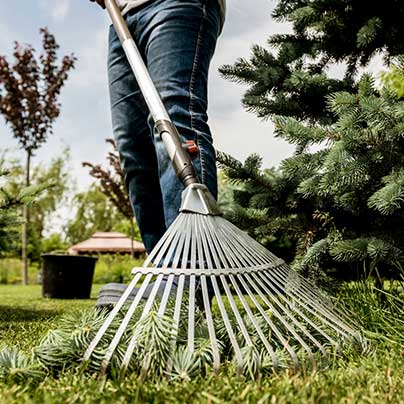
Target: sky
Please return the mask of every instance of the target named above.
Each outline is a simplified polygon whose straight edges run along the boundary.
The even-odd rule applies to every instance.
[[[54,126],[54,133],[46,144],[39,149],[33,163],[45,162],[54,156],[60,155],[67,146],[71,149],[71,169],[79,189],[84,190],[92,181],[87,169],[80,167],[83,161],[98,163],[104,162],[108,147],[104,140],[112,136],[106,68],[108,17],[103,10],[88,0],[17,0],[11,1],[0,0],[0,54],[11,55],[14,41],[32,44],[37,50],[41,49],[41,38],[38,31],[40,27],[47,26],[60,45],[60,55],[74,53],[78,59],[76,65],[64,87],[60,99],[62,104],[61,113]],[[273,127],[270,121],[261,121],[254,115],[245,111],[240,103],[245,87],[225,80],[218,74],[218,67],[223,64],[233,64],[238,57],[249,57],[252,44],[265,44],[267,37],[274,32],[287,32],[290,28],[285,24],[278,24],[271,20],[270,13],[276,3],[272,0],[228,0],[226,22],[211,65],[209,87],[209,120],[216,148],[243,160],[250,154],[258,152],[263,158],[265,167],[273,166],[292,153],[292,148],[285,141],[273,138]],[[17,149],[17,144],[2,117],[0,117],[0,148]],[[22,151],[16,151],[15,155],[23,157]]]

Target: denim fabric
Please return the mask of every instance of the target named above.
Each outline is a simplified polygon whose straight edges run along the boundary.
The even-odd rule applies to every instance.
[[[128,13],[125,18],[131,32],[171,118],[178,129],[183,140],[193,140],[198,146],[198,156],[193,162],[199,181],[207,185],[213,195],[217,198],[217,181],[215,157],[211,134],[207,121],[207,84],[209,67],[221,26],[220,8],[217,0],[155,0]],[[109,46],[108,69],[113,129],[131,202],[146,250],[150,252],[168,227],[178,215],[183,187],[175,174],[161,140],[155,133],[148,110],[115,31],[111,25],[109,36]]]

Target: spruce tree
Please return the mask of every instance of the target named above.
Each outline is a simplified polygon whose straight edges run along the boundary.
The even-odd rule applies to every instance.
[[[18,233],[17,226],[24,222],[18,211],[21,206],[32,204],[39,194],[43,192],[44,190],[53,186],[50,182],[24,188],[17,193],[13,193],[9,191],[8,186],[9,177],[10,173],[6,170],[1,170],[0,173],[0,257],[4,257],[10,249],[10,244],[15,243],[18,237]]]
[[[260,159],[255,156],[249,158],[244,165],[222,154],[218,158],[227,175],[245,186],[233,194],[237,205],[229,217],[261,241],[286,237],[293,241],[296,248],[294,264],[300,271],[318,276],[321,270],[346,278],[372,273],[379,279],[397,274],[404,262],[404,140],[404,101],[398,98],[395,92],[386,87],[378,91],[371,77],[365,74],[358,84],[357,93],[339,92],[327,97],[328,109],[335,118],[335,123],[331,125],[311,125],[290,117],[274,117],[277,135],[298,146],[299,152],[283,161],[279,170],[260,170]],[[319,151],[312,151],[311,145],[324,145]]]
[[[301,271],[319,276],[323,271],[346,277],[378,272],[380,276],[397,274],[402,264],[402,166],[402,132],[404,121],[402,114],[402,59],[395,57],[404,53],[403,24],[404,9],[400,2],[389,0],[385,3],[346,0],[342,1],[322,0],[279,0],[272,15],[277,21],[289,21],[294,29],[291,34],[271,36],[268,41],[269,48],[254,45],[250,59],[239,59],[235,64],[222,66],[220,70],[225,78],[248,86],[242,101],[246,109],[263,119],[272,119],[275,123],[275,135],[281,137],[296,147],[295,155],[283,161],[279,169],[262,170],[260,156],[253,155],[243,164],[219,152],[218,160],[230,180],[241,185],[234,193],[235,204],[228,214],[229,218],[271,249],[293,263]],[[396,61],[384,78],[385,86],[378,91],[369,75],[358,80],[358,69],[366,66],[376,53],[383,53],[385,62]],[[346,67],[341,79],[330,77],[327,69],[337,62]]]
[[[267,118],[274,115],[293,116],[294,118],[330,123],[334,117],[326,107],[326,95],[339,91],[356,91],[355,76],[359,67],[366,66],[376,53],[383,52],[385,59],[404,53],[404,27],[402,23],[404,16],[404,8],[399,0],[388,0],[382,4],[378,2],[347,0],[342,1],[324,0],[279,0],[272,14],[273,18],[278,21],[291,23],[293,30],[292,34],[273,35],[268,40],[269,49],[256,45],[252,47],[252,55],[249,60],[241,58],[233,65],[222,66],[220,70],[224,77],[236,82],[250,86],[243,97],[243,104],[249,110],[256,113],[260,118]],[[341,79],[330,78],[327,74],[327,69],[336,62],[346,63],[345,76]]]

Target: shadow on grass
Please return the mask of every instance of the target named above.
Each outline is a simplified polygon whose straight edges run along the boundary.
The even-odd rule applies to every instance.
[[[28,309],[19,307],[15,307],[5,306],[0,305],[0,322],[37,322],[51,318],[61,314],[63,311],[48,309],[37,309],[39,310],[32,309]]]

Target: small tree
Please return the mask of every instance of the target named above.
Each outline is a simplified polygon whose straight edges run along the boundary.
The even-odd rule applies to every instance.
[[[16,193],[10,193],[7,189],[7,183],[3,183],[9,179],[9,173],[5,170],[0,170],[0,180],[1,184],[0,189],[0,257],[9,250],[9,244],[14,243],[17,233],[14,228],[22,223],[22,219],[17,212],[18,208],[25,204],[31,204],[36,197],[45,189],[52,185],[48,184],[42,184],[39,186],[31,186],[28,188],[23,189]]]
[[[31,173],[30,181],[33,186],[49,183],[53,185],[51,191],[43,193],[35,199],[35,203],[30,208],[30,223],[27,242],[27,254],[30,259],[39,260],[40,255],[43,251],[44,234],[47,227],[56,216],[58,208],[65,205],[67,201],[67,195],[73,188],[72,180],[68,166],[70,153],[69,149],[64,149],[59,156],[55,156],[46,162],[37,163]],[[13,194],[18,194],[24,188],[25,180],[24,168],[20,161],[9,155],[4,164],[10,172],[9,179],[7,183],[7,190]],[[21,251],[21,242],[16,247]]]
[[[366,67],[375,54],[382,54],[385,61],[404,53],[403,26],[404,7],[395,0],[388,0],[384,3],[347,0],[279,0],[272,14],[275,20],[289,22],[293,28],[292,33],[272,35],[267,41],[271,49],[254,45],[250,59],[241,58],[232,65],[221,66],[220,72],[229,80],[248,85],[242,101],[246,109],[261,118],[275,120],[276,135],[296,146],[294,156],[284,160],[279,170],[260,171],[260,157],[251,155],[244,165],[222,154],[218,159],[225,167],[232,180],[243,184],[243,188],[235,192],[236,207],[231,215],[233,220],[271,248],[273,241],[278,242],[282,236],[289,251],[286,258],[292,260],[296,256],[295,265],[305,271],[309,268],[336,270],[342,275],[353,275],[352,267],[361,273],[362,265],[387,273],[404,263],[401,196],[402,139],[402,105],[389,89],[378,91],[367,76],[357,81],[359,67]],[[384,78],[397,95],[402,96],[404,87],[400,81],[402,63],[396,63],[396,67]],[[337,63],[345,70],[342,78],[332,78],[328,69]]]
[[[124,174],[121,168],[119,156],[115,143],[113,139],[106,139],[106,142],[112,146],[113,150],[108,153],[107,160],[112,170],[102,168],[101,165],[97,165],[87,162],[83,162],[83,167],[90,167],[90,175],[99,181],[100,189],[109,200],[115,205],[118,210],[130,223],[131,235],[131,244],[132,256],[134,256],[133,240],[135,236],[135,229],[134,216],[129,197],[126,187],[124,178]]]
[[[44,143],[52,132],[53,123],[60,113],[60,104],[58,100],[61,89],[68,77],[68,73],[74,66],[76,58],[72,55],[62,57],[61,63],[57,65],[57,51],[59,47],[54,37],[46,28],[41,28],[40,32],[42,36],[43,52],[38,59],[35,55],[35,49],[29,45],[22,46],[16,41],[13,55],[15,60],[14,64],[10,64],[5,56],[0,56],[0,111],[11,128],[14,136],[26,153],[26,186],[30,186],[30,179],[31,159],[38,148]],[[27,272],[28,268],[27,251],[27,238],[29,219],[28,205],[24,205],[24,220],[22,236],[23,283],[27,285]]]
[[[404,264],[404,145],[403,140],[404,114],[404,103],[389,89],[377,90],[370,76],[364,75],[358,84],[358,93],[338,92],[328,97],[329,110],[335,115],[336,121],[334,125],[309,125],[289,117],[275,117],[276,133],[296,146],[300,152],[282,161],[279,172],[260,171],[261,159],[251,156],[244,165],[224,155],[219,155],[219,161],[223,164],[227,175],[244,185],[234,194],[237,205],[230,218],[261,241],[271,237],[279,238],[283,235],[294,241],[296,249],[295,267],[306,275],[313,275],[318,280],[323,271],[344,278],[351,278],[370,273],[375,276],[381,288],[383,277],[398,277]],[[324,146],[319,150],[312,150],[308,147],[315,144]]]

